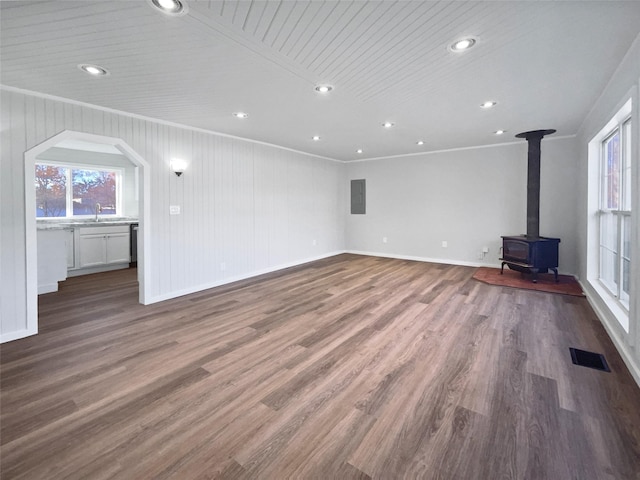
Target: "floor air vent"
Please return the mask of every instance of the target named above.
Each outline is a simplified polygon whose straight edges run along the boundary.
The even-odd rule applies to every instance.
[[[603,371],[610,372],[610,369],[603,354],[596,353],[573,348],[570,348],[571,355],[573,364]]]

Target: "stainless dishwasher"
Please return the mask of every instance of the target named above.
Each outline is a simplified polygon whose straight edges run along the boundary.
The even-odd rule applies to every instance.
[[[139,223],[134,223],[130,225],[130,268],[137,267],[137,248],[138,244],[137,242]]]

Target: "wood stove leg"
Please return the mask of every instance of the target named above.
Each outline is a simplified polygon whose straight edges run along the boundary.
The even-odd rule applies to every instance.
[[[559,281],[558,273],[557,268],[552,268],[553,272],[554,272],[555,282],[558,283]]]
[[[537,278],[538,270],[537,268],[533,268],[531,269],[533,276],[532,282],[534,283],[537,283]]]
[[[502,262],[501,267],[501,275],[503,275],[503,273],[504,267],[506,262]]]

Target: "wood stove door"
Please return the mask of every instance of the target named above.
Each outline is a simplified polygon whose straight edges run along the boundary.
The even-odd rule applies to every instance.
[[[516,261],[524,263],[529,263],[529,244],[526,242],[516,240],[508,239],[503,239],[503,259]]]

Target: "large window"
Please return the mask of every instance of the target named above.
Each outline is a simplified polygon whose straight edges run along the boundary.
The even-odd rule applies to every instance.
[[[64,166],[40,163],[35,168],[36,206],[36,217],[43,217],[58,218],[95,215],[97,210],[102,215],[120,215],[120,195],[121,171],[116,169]]]
[[[615,127],[602,141],[600,163],[600,185],[599,220],[600,238],[599,265],[599,278],[602,283],[609,291],[628,310],[629,306],[631,251],[630,247],[631,231],[631,120],[628,118],[619,123]]]

